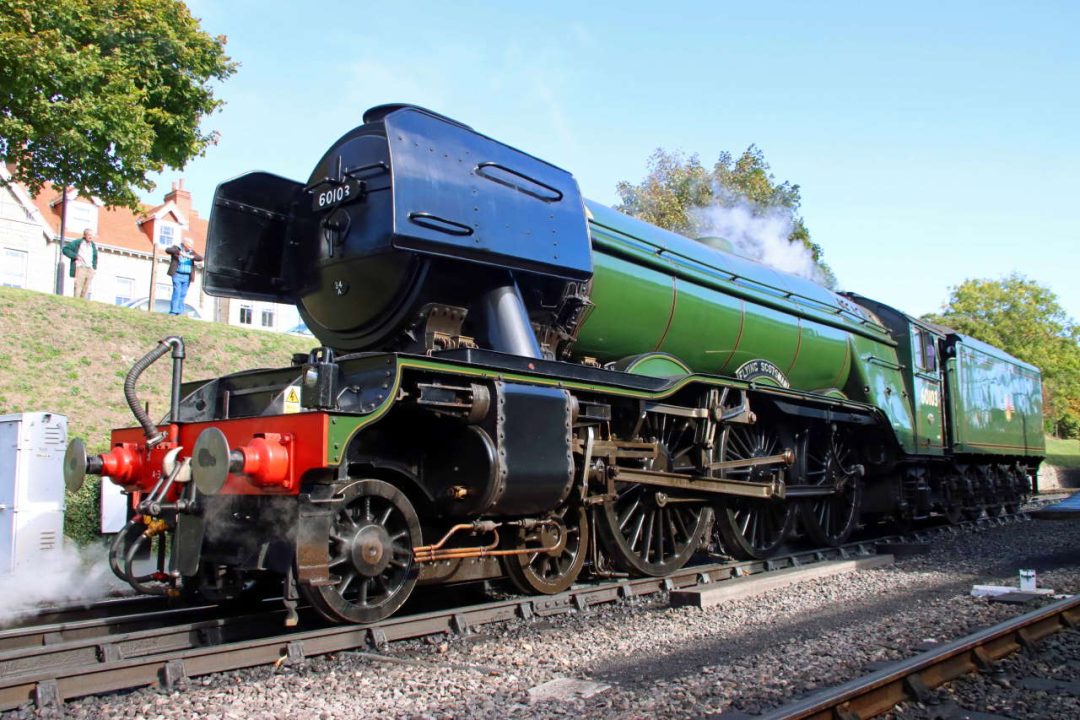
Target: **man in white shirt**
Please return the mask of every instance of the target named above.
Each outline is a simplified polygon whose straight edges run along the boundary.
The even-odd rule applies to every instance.
[[[96,234],[92,229],[88,228],[83,231],[82,237],[66,244],[62,251],[65,256],[71,259],[69,275],[75,279],[74,293],[76,297],[86,299],[90,291],[90,287],[98,262],[98,251],[95,240]]]

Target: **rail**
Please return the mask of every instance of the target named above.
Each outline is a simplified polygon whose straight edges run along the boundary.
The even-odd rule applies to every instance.
[[[923,700],[931,690],[964,675],[992,667],[993,663],[1054,633],[1080,624],[1080,596],[1072,596],[905,660],[863,677],[813,695],[760,716],[761,720],[867,720],[887,712],[906,699]]]
[[[761,561],[728,562],[689,566],[664,578],[620,579],[578,586],[558,595],[529,596],[415,614],[395,616],[369,626],[336,626],[282,631],[280,607],[254,614],[225,616],[177,623],[153,629],[143,626],[128,632],[108,619],[94,620],[0,630],[0,648],[11,648],[0,653],[0,711],[16,708],[30,701],[42,707],[83,696],[153,685],[172,687],[186,678],[342,651],[384,647],[388,642],[446,633],[462,634],[482,625],[585,610],[591,606],[772,571],[873,554],[878,542],[924,542],[959,532],[960,527],[995,527],[1029,520],[1024,513],[921,529],[907,534],[864,539],[836,548],[803,550]],[[138,619],[126,615],[122,622],[133,623]]]

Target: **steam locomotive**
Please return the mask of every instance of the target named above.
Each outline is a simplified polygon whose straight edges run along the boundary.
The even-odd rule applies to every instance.
[[[393,104],[372,109],[324,154],[306,184],[258,171],[224,183],[216,190],[206,253],[205,288],[216,296],[294,303],[321,345],[282,368],[253,370],[195,382],[183,381],[184,341],[168,337],[130,370],[124,390],[139,426],[113,431],[110,451],[90,457],[78,439],[69,448],[64,471],[71,487],[89,473],[103,474],[131,494],[131,520],[110,549],[113,570],[140,591],[230,598],[269,578],[280,585],[288,608],[303,598],[331,622],[370,623],[395,613],[418,584],[456,583],[504,577],[528,593],[561,593],[583,574],[665,576],[708,545],[740,558],[765,558],[796,534],[821,545],[841,545],[857,525],[887,518],[906,523],[941,513],[951,521],[1015,507],[1030,492],[1043,451],[1040,372],[997,349],[856,294],[843,294],[641,222],[584,199],[570,173],[423,108]],[[137,398],[136,383],[145,367],[168,354],[174,365],[170,414],[154,424]],[[158,553],[146,572],[138,560],[153,545]]]

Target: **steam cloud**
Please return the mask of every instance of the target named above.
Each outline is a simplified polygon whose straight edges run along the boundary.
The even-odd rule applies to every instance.
[[[113,575],[108,565],[106,549],[100,545],[81,547],[65,543],[61,550],[33,567],[20,568],[11,574],[0,576],[0,627],[21,616],[31,614],[44,606],[71,605],[88,605],[99,599],[119,593],[128,587]]]
[[[730,250],[736,254],[782,271],[806,278],[819,283],[826,283],[827,279],[815,262],[811,251],[801,243],[788,240],[794,228],[792,213],[784,208],[759,208],[744,197],[719,187],[714,187],[715,202],[708,207],[693,209],[692,214],[698,236],[717,236],[731,243]],[[709,244],[724,250],[729,249],[704,240]]]

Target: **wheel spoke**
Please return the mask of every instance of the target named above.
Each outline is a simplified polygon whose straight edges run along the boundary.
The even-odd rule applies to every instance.
[[[676,512],[672,513],[673,526],[678,525],[678,537],[689,540],[690,534],[682,517],[682,512],[677,510]]]
[[[357,577],[355,570],[350,567],[342,577],[338,585],[338,590],[340,595],[344,596],[348,590],[348,589],[351,584]]]
[[[645,541],[645,545],[642,556],[647,562],[649,559],[653,541],[653,531],[656,512],[655,510],[648,513],[647,527],[644,534]]]
[[[658,519],[656,526],[657,554],[657,558],[659,562],[664,562],[664,552],[665,522],[667,510],[664,507],[657,511]]]
[[[642,530],[645,520],[645,512],[640,513],[629,543],[631,549],[636,548],[640,540]]]
[[[341,512],[339,518],[344,521],[344,524],[348,535],[354,534],[351,531],[355,532],[359,527],[347,509]]]
[[[640,505],[640,499],[635,499],[632,505],[624,513],[619,516],[618,523],[619,530],[623,530],[631,517]]]

